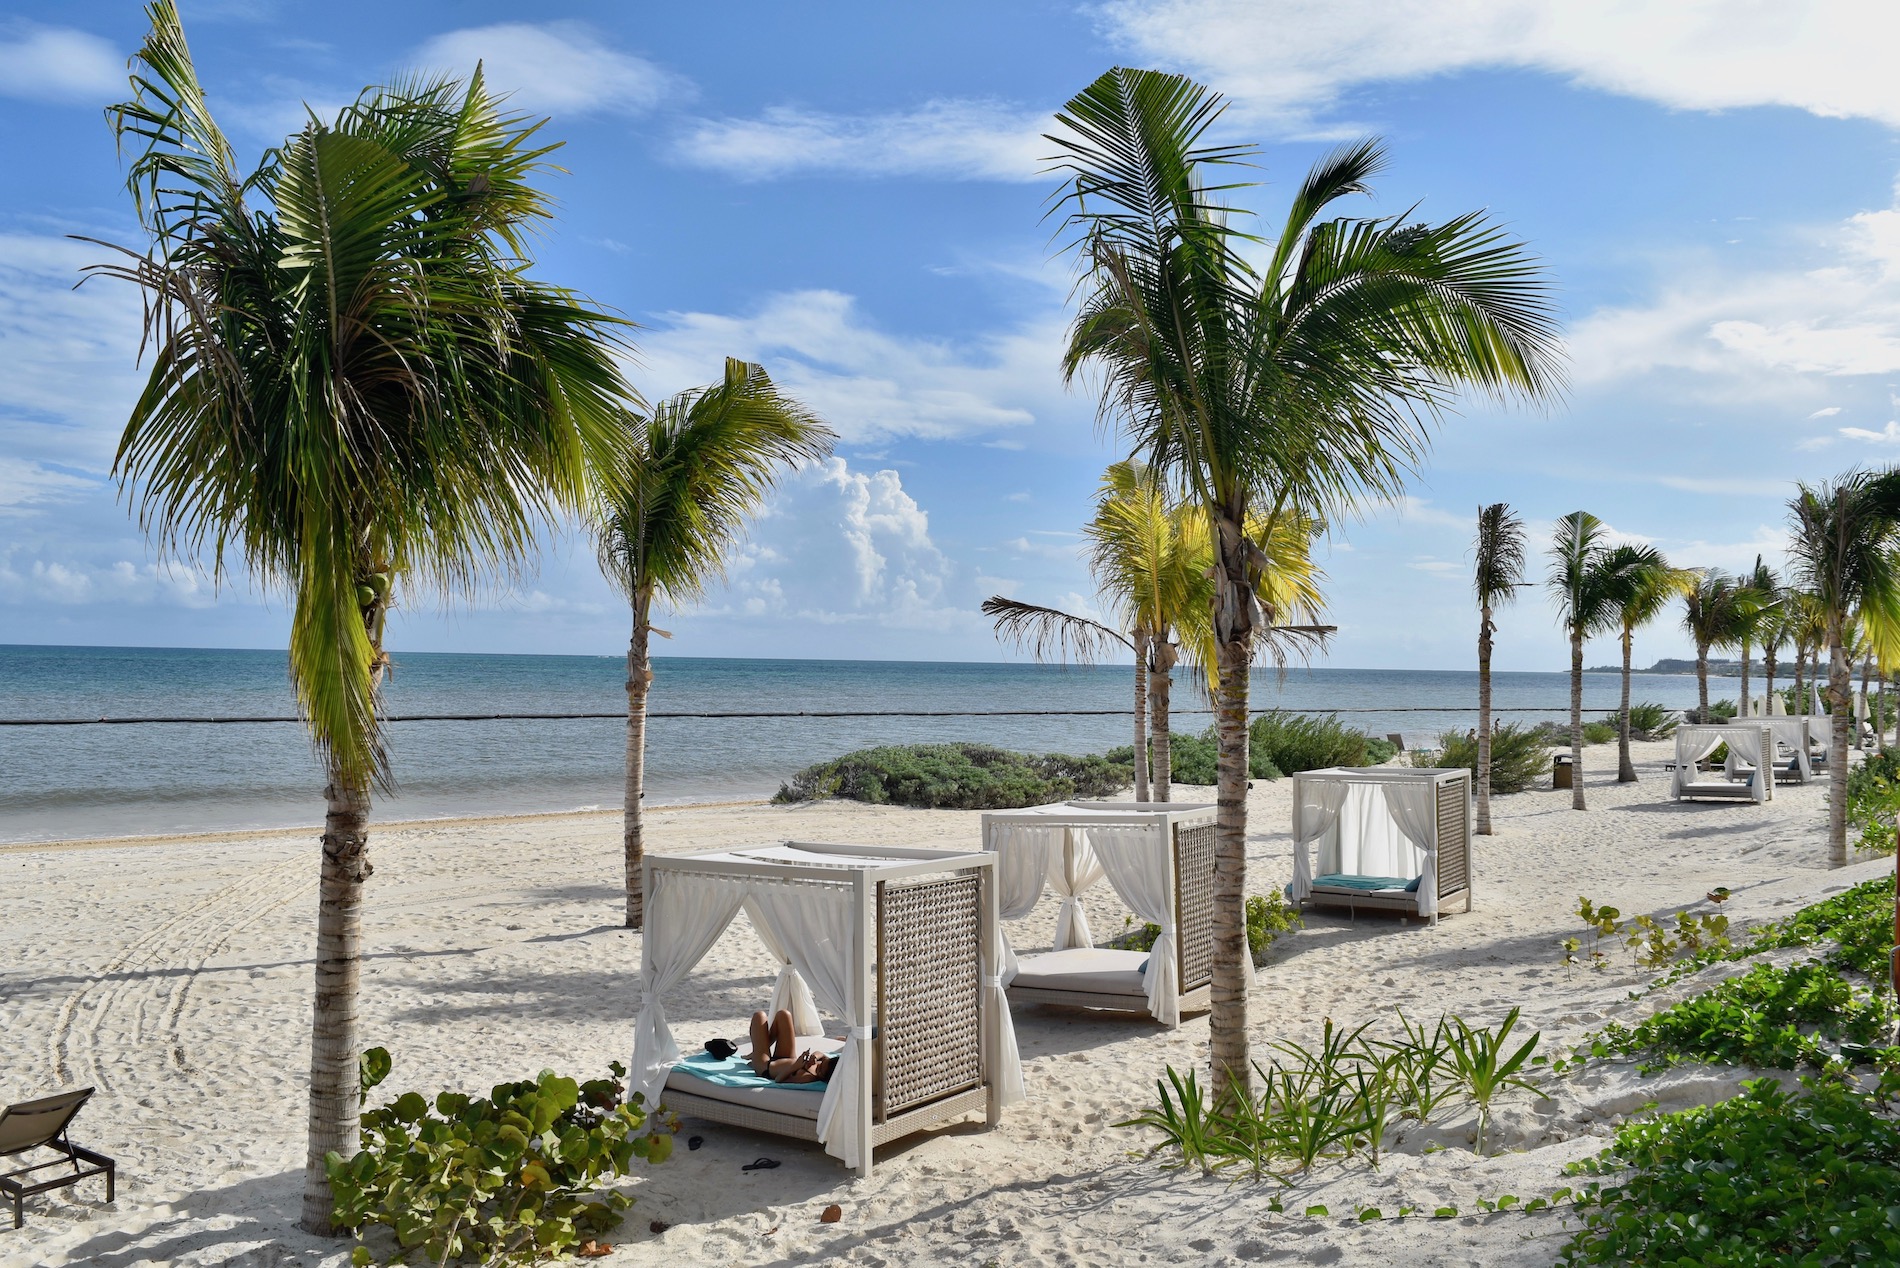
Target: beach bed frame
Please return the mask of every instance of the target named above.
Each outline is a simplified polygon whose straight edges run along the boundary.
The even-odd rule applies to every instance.
[[[1769,720],[1750,718],[1748,722],[1722,725],[1682,725],[1676,730],[1676,758],[1671,791],[1675,800],[1772,801],[1776,782],[1774,771],[1776,733]],[[1699,768],[1703,760],[1725,743],[1729,751],[1721,771],[1704,771]]]
[[[642,868],[647,897],[642,970],[645,998],[638,1023],[629,1090],[680,1114],[818,1143],[862,1175],[869,1175],[876,1147],[979,1111],[993,1127],[1006,1105],[1022,1098],[1021,1068],[1009,1007],[995,967],[1002,953],[994,890],[994,855],[979,852],[788,842],[781,845],[647,856]],[[790,966],[818,987],[818,1003],[844,1020],[848,1033],[824,1093],[771,1084],[739,1097],[671,1067],[681,1056],[667,1031],[660,996],[692,969],[669,949],[683,937],[696,943],[700,958],[743,906],[756,925],[774,919],[766,909],[776,897],[819,912],[811,926],[828,930],[824,952],[790,941],[798,922],[782,923],[774,936]],[[691,909],[726,913],[716,931]],[[665,973],[655,965],[655,940],[674,963]],[[677,901],[684,921],[702,920],[698,928],[674,929]]]
[[[1013,890],[999,904],[1013,919],[1027,915],[1042,895],[1044,873],[1076,908],[1074,923],[1065,918],[1057,932],[1080,926],[1083,936],[1076,945],[1022,958],[1016,967],[1034,982],[1011,981],[1007,993],[1016,1005],[1040,1004],[1145,1013],[1171,1027],[1179,1026],[1181,1015],[1210,1008],[1213,959],[1213,886],[1216,807],[1210,803],[1070,801],[1021,810],[984,813],[982,820],[984,849],[998,856],[1003,888]],[[1100,877],[1104,870],[1090,833],[1140,836],[1142,850],[1166,871],[1159,912],[1107,871],[1107,879],[1138,917],[1162,927],[1163,932],[1150,952],[1100,950],[1077,957],[1068,953],[1089,946],[1074,883],[1077,877]],[[1150,989],[1155,979],[1139,967],[1159,954],[1176,956],[1175,989],[1166,995]],[[1074,972],[1040,970],[1073,959],[1081,961]],[[1041,852],[1047,866],[1035,862],[1031,852]]]
[[[1433,924],[1452,904],[1461,903],[1464,913],[1472,910],[1474,883],[1472,852],[1472,773],[1464,768],[1363,767],[1318,769],[1293,776],[1294,879],[1289,895],[1302,906],[1344,907],[1351,915],[1362,909],[1424,919]],[[1369,890],[1324,882],[1327,875],[1339,875],[1343,851],[1339,833],[1356,825],[1363,836],[1378,832],[1389,846],[1394,833],[1418,878],[1416,889],[1396,887]],[[1391,794],[1416,801],[1419,818],[1409,833]],[[1314,871],[1313,851],[1318,850],[1320,868]],[[1358,797],[1349,814],[1348,798]]]

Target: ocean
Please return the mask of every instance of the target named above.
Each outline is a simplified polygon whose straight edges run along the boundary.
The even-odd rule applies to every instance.
[[[0,727],[0,843],[319,825],[322,777],[307,737],[298,724]],[[652,712],[860,710],[1126,709],[1131,701],[1132,669],[1015,664],[659,658],[651,700]],[[1026,751],[1097,752],[1131,741],[1126,717],[654,719],[647,730],[649,804],[757,799],[809,764],[875,744],[975,740]],[[391,820],[616,808],[621,801],[624,724],[616,719],[393,723],[388,730],[398,792],[378,799],[376,817]],[[0,646],[0,719],[294,714],[282,651]],[[613,712],[624,709],[624,658],[608,657],[401,653],[387,693],[390,713]],[[1256,672],[1255,708],[1340,709],[1344,720],[1376,734],[1402,733],[1412,745],[1475,723],[1476,672],[1297,668]],[[1525,722],[1567,717],[1566,673],[1495,673],[1495,705],[1534,710],[1502,717]],[[1633,696],[1679,709],[1696,702],[1693,676],[1642,675]],[[1620,684],[1615,674],[1586,674],[1585,707],[1615,708]],[[1183,674],[1174,698],[1181,710],[1204,705]],[[1175,728],[1198,733],[1212,715],[1180,713]]]

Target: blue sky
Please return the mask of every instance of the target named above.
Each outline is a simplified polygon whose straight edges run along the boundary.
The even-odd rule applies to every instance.
[[[1259,187],[1242,198],[1271,225],[1308,163],[1342,137],[1384,135],[1394,159],[1366,213],[1444,217],[1481,207],[1532,243],[1559,283],[1572,381],[1564,403],[1539,413],[1472,405],[1447,421],[1406,501],[1336,526],[1325,560],[1338,635],[1327,664],[1458,669],[1472,663],[1467,544],[1478,503],[1509,500],[1544,538],[1553,519],[1581,506],[1686,566],[1779,562],[1789,483],[1900,457],[1900,208],[1900,85],[1886,59],[1900,24],[1888,3],[1624,2],[1290,0],[922,5],[620,5],[504,4],[181,3],[188,32],[217,114],[247,157],[369,84],[417,67],[467,71],[478,60],[562,141],[561,218],[542,244],[539,269],[639,321],[633,381],[650,398],[715,378],[726,354],[758,359],[845,437],[834,459],[791,478],[708,603],[670,618],[672,654],[986,660],[1002,656],[976,607],[991,592],[1076,608],[1094,601],[1075,547],[1099,471],[1120,452],[1057,372],[1070,276],[1042,216],[1053,181],[1037,171],[1052,110],[1117,62],[1187,71],[1230,95],[1229,133],[1261,144]],[[288,620],[281,600],[150,553],[109,477],[112,448],[139,380],[137,297],[76,276],[102,253],[65,235],[138,242],[102,107],[124,95],[124,63],[144,28],[130,4],[11,2],[0,22],[0,309],[0,642],[278,646]],[[579,534],[552,535],[535,574],[450,611],[420,601],[397,619],[395,649],[617,653],[628,621]],[[1559,669],[1568,659],[1544,597],[1530,594],[1502,621],[1500,668]],[[1638,659],[1687,651],[1672,621],[1641,636]]]

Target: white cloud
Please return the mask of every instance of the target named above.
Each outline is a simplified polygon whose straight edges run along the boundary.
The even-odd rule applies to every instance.
[[[430,39],[417,51],[416,60],[431,69],[466,77],[480,61],[491,88],[512,94],[511,105],[552,115],[641,114],[665,101],[689,94],[687,82],[646,60],[611,47],[589,25],[571,20],[541,24],[506,23],[456,30]]]
[[[1411,561],[1407,566],[1411,569],[1427,573],[1434,576],[1443,577],[1461,576],[1465,570],[1464,565],[1456,562],[1431,559]]]
[[[75,29],[18,23],[9,25],[0,42],[0,94],[25,99],[100,105],[126,93],[128,86],[124,56],[99,37]]]
[[[1204,76],[1257,118],[1296,132],[1310,130],[1355,85],[1423,78],[1481,69],[1522,68],[1563,76],[1578,85],[1682,109],[1717,110],[1756,106],[1787,106],[1830,117],[1860,117],[1900,126],[1900,95],[1893,91],[1890,40],[1875,33],[1895,29],[1891,0],[1673,0],[1665,5],[1646,0],[1333,0],[1112,0],[1101,9],[1110,35],[1142,55]]]
[[[49,503],[68,500],[98,487],[94,482],[54,470],[42,464],[0,455],[0,517],[25,513],[30,508]]]
[[[1669,281],[1660,296],[1645,304],[1597,310],[1576,323],[1568,336],[1574,376],[1581,383],[1601,382],[1661,370],[1688,370],[1722,381],[1742,400],[1774,393],[1811,399],[1825,389],[1809,375],[1823,379],[1900,373],[1900,208],[1855,215],[1811,243],[1790,243],[1786,254],[1796,265],[1752,271],[1707,261],[1689,265]],[[1841,411],[1839,405],[1816,409],[1808,418],[1828,417]]]
[[[1406,494],[1397,499],[1396,509],[1401,520],[1406,522],[1462,530],[1473,529],[1475,524],[1475,509],[1471,516],[1458,515],[1434,505],[1429,500]]]
[[[1840,435],[1847,439],[1885,445],[1900,445],[1900,421],[1889,421],[1881,431],[1875,431],[1852,427],[1845,427],[1838,429]]]
[[[207,575],[188,566],[153,563],[137,564],[124,560],[103,564],[41,558],[19,561],[10,553],[0,557],[0,599],[55,604],[65,606],[90,604],[133,605],[159,604],[198,609],[214,605],[217,587]]]
[[[650,398],[714,380],[728,355],[763,363],[781,387],[820,414],[849,442],[862,443],[893,436],[948,439],[1023,427],[1052,410],[1077,408],[1064,395],[1057,366],[1063,327],[1058,313],[967,345],[887,333],[866,323],[850,297],[833,291],[805,291],[771,296],[750,316],[673,312],[639,340],[639,360],[629,373]]]
[[[1807,416],[1808,420],[1823,418],[1837,415],[1842,412],[1842,407],[1832,406],[1815,410]]]
[[[1790,481],[1783,479],[1732,477],[1715,477],[1709,478],[1670,476],[1656,476],[1656,483],[1677,490],[1723,496],[1778,497],[1786,495],[1791,489]]]
[[[770,107],[755,118],[704,119],[694,124],[678,141],[674,153],[680,161],[726,172],[742,179],[763,180],[818,170],[864,176],[910,176],[1017,181],[1040,180],[1051,145],[1041,137],[1053,124],[1051,114],[993,101],[938,99],[908,111],[857,116],[810,111],[788,106]]]

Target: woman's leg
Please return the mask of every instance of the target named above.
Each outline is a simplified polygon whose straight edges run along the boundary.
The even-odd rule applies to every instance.
[[[749,1055],[749,1061],[756,1074],[766,1075],[772,1053],[772,1042],[771,1025],[764,1011],[755,1011],[750,1022],[751,1049]]]
[[[796,1041],[792,1016],[788,1010],[781,1009],[771,1019],[772,1058],[777,1059],[797,1056]]]

